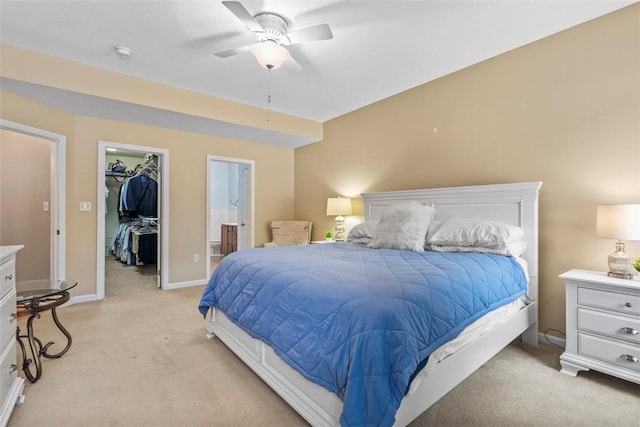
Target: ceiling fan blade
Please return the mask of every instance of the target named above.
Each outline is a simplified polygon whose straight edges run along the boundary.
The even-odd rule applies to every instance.
[[[293,56],[290,56],[285,62],[282,67],[285,70],[290,74],[294,74],[303,71],[303,67],[300,64],[300,63],[295,60]]]
[[[296,44],[306,42],[324,40],[332,39],[333,35],[331,30],[328,24],[322,24],[310,27],[287,33],[287,36],[292,44]]]
[[[244,47],[240,47],[226,50],[215,53],[213,54],[221,58],[225,58],[250,51],[250,46],[242,46]]]
[[[236,1],[222,1],[222,4],[230,10],[239,20],[243,22],[250,31],[254,32],[258,32],[263,31],[263,29],[254,18],[240,2]]]

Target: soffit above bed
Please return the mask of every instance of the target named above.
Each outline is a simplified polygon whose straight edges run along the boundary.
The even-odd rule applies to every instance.
[[[290,47],[291,53],[304,68],[302,72],[291,74],[282,69],[269,72],[259,66],[249,53],[225,59],[214,56],[214,52],[239,45],[251,38],[243,24],[218,1],[199,2],[123,2],[108,0],[82,2],[19,0],[3,0],[0,4],[0,39],[6,44],[184,89],[321,122],[334,118],[364,106],[634,3],[630,1],[349,1],[321,0],[303,2],[281,1],[242,1],[251,14],[272,10],[293,23],[291,30],[321,23],[330,24],[334,38]],[[118,44],[132,48],[133,55],[125,61],[116,55],[114,49]],[[271,104],[266,104],[270,92]]]

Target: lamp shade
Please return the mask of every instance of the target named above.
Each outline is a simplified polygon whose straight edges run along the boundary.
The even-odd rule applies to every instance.
[[[257,60],[260,65],[270,70],[279,68],[286,60],[290,58],[290,53],[286,48],[271,40],[266,40],[266,41],[255,44],[251,46],[250,51]]]
[[[336,198],[328,198],[327,203],[327,210],[326,214],[331,216],[346,215],[351,215],[352,211],[351,198],[346,198],[338,197]]]
[[[622,204],[618,205],[601,205],[597,206],[597,235],[600,237],[622,240],[640,240],[640,204]]]

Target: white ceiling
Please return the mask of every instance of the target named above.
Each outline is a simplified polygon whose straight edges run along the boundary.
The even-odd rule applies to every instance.
[[[246,0],[242,2],[251,14],[266,11],[276,12],[290,21],[290,31],[323,23],[330,25],[335,38],[288,47],[292,55],[303,68],[302,72],[291,72],[286,66],[270,72],[260,67],[249,52],[223,60],[211,53],[252,43],[252,33],[219,1],[195,1],[37,0],[0,0],[0,42],[7,44],[130,75],[267,109],[267,95],[271,94],[271,110],[323,122],[377,101],[628,5],[635,1],[580,0],[428,1],[312,0],[306,1]],[[114,46],[125,46],[133,50],[133,56],[125,60],[115,55]],[[2,79],[3,88],[19,91],[19,82]]]

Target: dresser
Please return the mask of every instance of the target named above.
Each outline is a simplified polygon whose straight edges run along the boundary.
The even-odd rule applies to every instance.
[[[17,326],[16,303],[16,284],[15,265],[16,253],[25,246],[19,245],[13,246],[0,246],[0,367],[0,426],[6,425],[14,407],[21,395],[24,387],[24,379],[18,376],[16,345],[16,330]]]
[[[561,372],[575,376],[579,371],[592,369],[640,384],[640,282],[638,278],[630,280],[607,277],[605,272],[578,270],[571,270],[559,276],[565,281],[566,293],[566,351],[560,356]]]
[[[237,251],[237,224],[221,224],[221,255],[227,255],[233,252]]]

